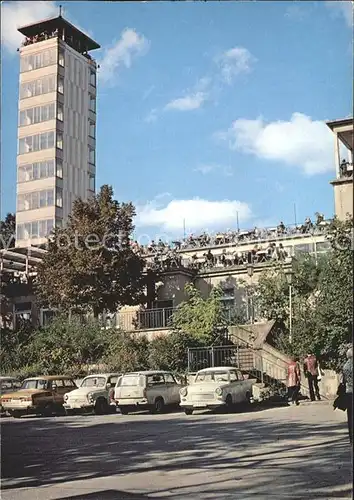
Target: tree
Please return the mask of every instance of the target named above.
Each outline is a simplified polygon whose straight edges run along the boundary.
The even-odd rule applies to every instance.
[[[149,352],[148,361],[150,369],[155,369],[172,371],[179,374],[186,372],[188,367],[188,347],[198,347],[198,345],[202,346],[202,342],[192,334],[181,331],[173,331],[168,335],[160,336],[150,342],[149,347]]]
[[[200,291],[192,284],[187,284],[185,288],[188,299],[179,305],[172,317],[172,329],[176,332],[192,335],[196,343],[207,345],[216,345],[222,343],[226,336],[227,332],[228,323],[220,298],[222,294],[222,290],[218,287],[214,287],[209,297],[204,299]]]
[[[40,303],[55,308],[80,313],[93,312],[95,317],[105,311],[115,312],[121,305],[135,305],[145,301],[144,288],[146,281],[144,271],[145,261],[133,252],[130,245],[130,236],[134,229],[133,220],[135,209],[131,203],[120,203],[113,199],[113,189],[105,184],[96,196],[87,201],[75,200],[72,213],[69,217],[66,227],[55,230],[48,243],[48,251],[38,269],[36,288]]]
[[[5,218],[4,221],[0,221],[0,249],[7,249],[15,247],[16,224],[16,219],[14,214],[8,213]]]
[[[104,363],[110,370],[124,373],[139,370],[144,370],[148,369],[148,349],[149,343],[145,336],[141,336],[119,331],[113,329],[109,332],[108,341],[109,347],[105,354],[103,361]]]
[[[27,350],[28,354],[28,364],[37,366],[38,373],[45,374],[70,374],[77,377],[83,375],[87,369],[87,365],[100,363],[108,347],[108,335],[107,330],[101,328],[99,324],[93,320],[89,320],[84,322],[78,317],[74,316],[69,319],[63,316],[57,316],[45,327],[35,332],[29,345]]]
[[[292,289],[293,306],[292,341],[290,345],[288,336],[289,314],[289,290],[282,267],[264,273],[260,278],[256,289],[258,305],[264,317],[278,320],[283,326],[282,333],[276,340],[277,347],[288,353],[303,356],[310,351],[320,356],[324,366],[336,369],[343,363],[343,355],[348,345],[352,341],[353,291],[353,272],[352,249],[353,219],[349,217],[344,222],[334,218],[327,230],[327,237],[331,244],[331,250],[324,255],[316,259],[309,255],[294,261],[293,269],[294,271]]]

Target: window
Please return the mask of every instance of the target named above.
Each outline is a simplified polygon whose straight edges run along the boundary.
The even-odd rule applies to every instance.
[[[95,113],[96,111],[96,98],[94,96],[90,96],[89,109],[93,112]]]
[[[60,388],[64,387],[64,384],[62,379],[56,379],[58,380],[53,380],[52,383],[52,385],[55,385]]]
[[[58,188],[57,187],[56,194],[56,206],[62,208],[63,206],[63,193],[62,189]]]
[[[58,58],[58,64],[63,67],[65,66],[65,54],[63,50],[59,49]]]
[[[238,380],[237,374],[236,371],[230,371],[230,382],[233,382]]]
[[[57,89],[59,93],[63,94],[64,92],[64,80],[63,78],[59,76],[58,79],[58,85]]]
[[[89,122],[89,136],[93,138],[95,138],[95,123],[90,121]]]
[[[75,383],[71,380],[66,379],[65,381],[64,379],[64,386],[67,387],[74,388],[76,387]]]
[[[36,191],[28,193],[19,194],[17,198],[17,211],[24,211],[31,210],[54,205],[54,191],[52,188],[47,190]]]
[[[301,244],[297,245],[294,245],[294,248],[295,254],[300,253],[308,253],[312,251],[312,244]]]
[[[172,375],[173,374],[167,373],[164,374],[165,382],[167,384],[175,384],[177,383]]]
[[[94,72],[94,71],[90,69],[89,72],[89,77],[90,85],[93,85],[91,86],[96,87],[96,72]]]
[[[48,161],[38,162],[31,164],[22,165],[18,167],[18,182],[25,182],[35,180],[42,178],[54,177],[54,160],[46,160]]]
[[[19,123],[20,121],[20,126],[24,126],[51,120],[55,118],[55,103],[51,103],[46,105],[30,108],[20,111],[20,116]]]
[[[321,242],[317,242],[316,245],[316,249],[318,252],[322,252],[327,251],[331,248],[331,243],[328,241],[325,241]]]
[[[60,228],[64,227],[63,226],[63,220],[61,219],[56,219],[55,223],[55,227]]]
[[[110,377],[109,381],[108,382],[112,385],[110,386],[115,386],[117,382],[119,377],[117,376],[114,376]]]
[[[36,151],[47,149],[54,147],[54,133],[53,131],[47,132],[40,134],[25,137],[19,139],[19,154],[23,154],[31,152]]]
[[[39,221],[35,221],[27,223],[18,224],[16,234],[17,232],[17,240],[26,240],[30,238],[44,238],[49,234],[48,227],[50,227],[50,220],[41,220]]]
[[[59,103],[58,102],[57,113],[57,119],[61,121],[63,121],[64,117],[63,113],[64,113],[63,109],[63,105]]]
[[[149,375],[145,378],[147,378],[147,386],[151,386],[162,385],[165,383],[164,378],[165,377],[161,374],[155,374],[153,375]]]
[[[91,191],[95,191],[95,176],[91,174],[89,174],[89,190]]]
[[[20,67],[20,71],[23,72],[29,71],[37,69],[51,65],[56,63],[56,50],[53,48],[47,50],[26,56],[21,57]]]
[[[61,178],[62,180],[63,176],[63,166],[62,161],[58,159],[57,161],[56,159],[56,177]]]
[[[55,92],[56,88],[56,75],[52,75],[28,82],[22,83],[20,87],[20,98],[23,99],[52,92]]]
[[[61,132],[57,132],[56,145],[57,148],[62,150],[63,148],[63,134]]]
[[[89,163],[93,164],[94,166],[95,162],[95,150],[93,148],[89,147],[88,148],[88,159]]]

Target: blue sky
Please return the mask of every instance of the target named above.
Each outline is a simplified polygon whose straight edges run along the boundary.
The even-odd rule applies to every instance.
[[[273,225],[281,220],[293,224],[295,203],[298,222],[320,210],[327,216],[333,215],[333,192],[329,182],[334,176],[334,144],[332,135],[323,121],[350,116],[352,108],[352,38],[350,2],[209,2],[139,3],[63,2],[64,16],[90,33],[103,47],[92,53],[101,66],[98,83],[97,168],[97,186],[107,183],[113,185],[117,200],[134,202],[138,209],[137,232],[153,235],[159,234],[182,235],[184,218],[187,230],[194,231],[236,228],[237,212],[241,227]],[[2,213],[15,210],[17,110],[19,63],[16,48],[20,42],[15,27],[50,16],[58,11],[55,2],[3,2],[2,15],[2,176],[1,199]]]

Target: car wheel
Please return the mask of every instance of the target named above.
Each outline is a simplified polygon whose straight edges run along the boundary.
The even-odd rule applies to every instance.
[[[162,397],[160,397],[156,399],[152,409],[152,413],[157,414],[162,414],[165,408],[164,401]]]
[[[184,411],[186,415],[192,415],[193,413],[193,409],[189,408],[185,408]]]
[[[21,417],[21,415],[22,415],[20,411],[13,411],[11,415],[12,415],[12,417],[17,419]]]
[[[104,399],[98,399],[96,402],[94,409],[94,413],[97,415],[101,415],[106,414],[109,412],[109,406],[106,400]]]
[[[65,412],[66,416],[71,416],[75,415],[75,411],[72,409],[65,409]]]
[[[44,417],[48,417],[52,416],[53,412],[54,409],[52,404],[50,403],[48,403],[41,409],[40,414]]]
[[[129,411],[129,409],[125,407],[118,407],[121,414],[124,415],[128,415]]]
[[[245,396],[246,401],[246,405],[250,405],[251,403],[251,399],[252,397],[250,392],[247,392]]]

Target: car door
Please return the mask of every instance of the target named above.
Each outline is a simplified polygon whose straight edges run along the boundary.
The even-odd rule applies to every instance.
[[[175,404],[179,403],[180,399],[179,390],[181,387],[177,382],[173,375],[170,373],[166,373],[164,374],[165,384],[165,391],[167,395],[165,399],[166,404]],[[167,403],[167,399],[168,397],[168,401]]]
[[[244,378],[243,373],[239,370],[237,370],[238,380],[239,380],[240,394],[240,398],[241,396],[240,402],[242,402],[246,401],[246,393],[248,392],[248,388],[249,384],[248,383]]]
[[[242,387],[240,384],[239,376],[237,370],[230,370],[230,387],[233,400],[234,403],[238,403],[242,401]]]
[[[119,377],[119,375],[113,375],[109,377],[108,376],[106,389],[107,391],[107,398],[108,402],[110,402],[114,401],[114,395],[115,387]]]
[[[158,373],[159,374],[151,374],[146,377],[146,381],[147,397],[149,404],[153,404],[158,397],[162,397],[165,404],[169,404],[168,401],[168,397],[166,389],[164,377],[162,374]]]
[[[63,404],[64,400],[64,395],[67,391],[67,389],[64,384],[64,380],[62,379],[56,379],[52,381],[52,389],[54,402],[57,404]]]

